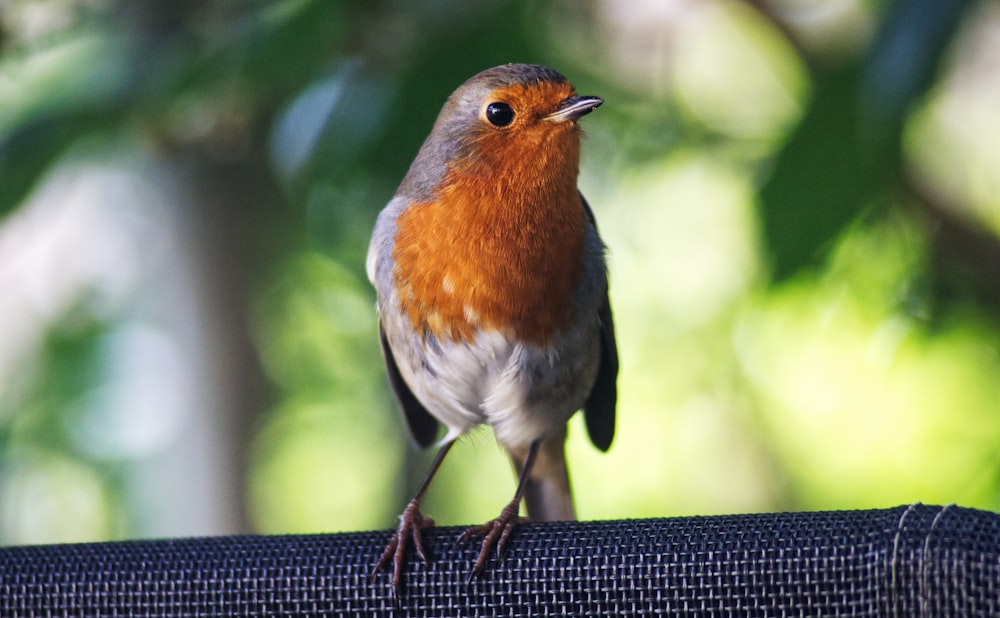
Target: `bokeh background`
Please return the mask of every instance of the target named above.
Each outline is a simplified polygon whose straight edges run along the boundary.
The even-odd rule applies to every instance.
[[[580,516],[589,519],[771,511],[882,507],[915,501],[1000,509],[1000,3],[984,0],[607,0],[539,2],[391,1],[0,0],[0,544],[219,534],[341,531],[390,527],[426,467],[428,455],[411,449],[387,387],[377,343],[374,297],[362,270],[369,234],[450,91],[476,71],[509,61],[548,63],[607,104],[587,119],[580,183],[610,247],[612,296],[622,361],[617,438],[608,455],[592,449],[578,417],[571,425],[569,456]],[[475,523],[493,517],[513,489],[512,472],[487,430],[469,435],[447,460],[425,506],[440,524]]]

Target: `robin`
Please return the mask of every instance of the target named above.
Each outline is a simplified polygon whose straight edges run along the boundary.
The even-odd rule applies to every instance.
[[[518,477],[516,493],[496,519],[465,531],[458,541],[484,536],[469,579],[480,575],[494,547],[499,557],[518,519],[522,498],[532,521],[574,520],[575,516],[564,452],[567,420],[582,407],[591,442],[605,452],[613,441],[618,357],[608,291],[604,245],[599,236],[591,209],[577,188],[581,130],[577,122],[604,102],[597,96],[579,96],[564,75],[542,65],[508,64],[483,71],[462,84],[446,101],[432,129],[395,194],[376,220],[366,263],[368,277],[376,288],[381,344],[389,378],[411,435],[422,448],[435,442],[440,422],[447,430],[425,479],[401,515],[398,527],[373,570],[372,578],[392,560],[394,591],[400,593],[406,549],[411,538],[420,557],[428,562],[420,533],[434,521],[420,512],[420,503],[437,469],[457,439],[475,427],[486,423],[510,457]]]

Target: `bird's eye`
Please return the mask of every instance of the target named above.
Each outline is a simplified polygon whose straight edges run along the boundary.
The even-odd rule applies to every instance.
[[[501,102],[494,102],[489,104],[486,108],[485,114],[488,121],[495,126],[500,127],[504,127],[508,125],[513,121],[515,113],[513,109],[508,104]]]

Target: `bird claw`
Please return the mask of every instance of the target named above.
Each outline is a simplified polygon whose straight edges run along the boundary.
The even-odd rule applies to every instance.
[[[458,538],[456,542],[461,543],[466,542],[475,536],[484,535],[479,553],[468,578],[467,583],[480,576],[483,572],[491,551],[495,547],[498,560],[501,558],[510,536],[517,524],[525,520],[518,516],[519,500],[505,506],[497,518],[478,526],[467,528]]]
[[[426,565],[429,561],[423,544],[422,531],[434,525],[433,519],[421,513],[419,507],[419,501],[415,499],[410,501],[400,516],[400,523],[380,557],[369,577],[369,582],[373,582],[378,572],[387,566],[391,558],[393,562],[392,586],[396,596],[400,596],[402,588],[402,575],[405,562],[406,549],[411,536],[418,555]]]

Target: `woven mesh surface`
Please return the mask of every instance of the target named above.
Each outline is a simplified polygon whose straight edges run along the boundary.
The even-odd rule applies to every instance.
[[[394,599],[386,572],[369,585],[368,574],[389,533],[271,537],[259,536],[0,548],[0,617],[41,616],[462,616],[1000,616],[1000,515],[956,507],[913,505],[884,510],[707,517],[579,523],[524,524],[515,531],[502,563],[491,562],[483,578],[465,585],[476,550],[472,545],[455,546],[458,527],[429,530],[425,538],[433,562],[427,566],[411,555],[401,599]]]

